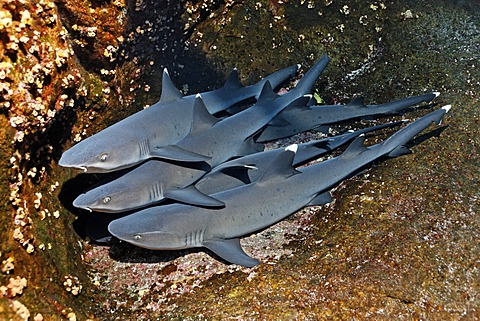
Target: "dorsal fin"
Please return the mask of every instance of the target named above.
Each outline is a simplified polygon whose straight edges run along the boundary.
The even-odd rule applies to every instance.
[[[298,148],[298,144],[294,144],[287,147],[273,159],[266,169],[262,176],[258,180],[258,184],[269,180],[274,177],[280,177],[283,179],[285,179],[300,172],[293,168],[293,164],[294,158]]]
[[[199,132],[212,127],[214,125],[219,121],[219,119],[210,114],[207,109],[200,94],[197,94],[195,98],[194,104],[192,121],[190,130],[190,134]]]
[[[354,108],[359,108],[366,107],[364,103],[364,97],[360,96],[361,97],[357,97],[351,101],[345,106],[349,107]]]
[[[244,87],[239,80],[238,72],[237,68],[234,68],[227,79],[223,87],[223,88],[231,90],[234,89],[238,89]]]
[[[239,150],[235,156],[243,156],[252,154],[260,152],[264,150],[265,146],[264,144],[260,143],[256,143],[253,137],[250,137],[245,140],[243,145],[240,150]]]
[[[367,148],[364,144],[365,140],[365,134],[361,134],[352,142],[340,156],[340,157],[345,158],[355,157],[356,156],[367,150]]]
[[[163,70],[162,81],[162,91],[160,101],[160,103],[171,103],[177,101],[183,97],[183,95],[175,86],[172,81],[166,68]]]
[[[257,102],[260,102],[271,101],[280,96],[274,92],[272,87],[270,81],[266,81],[262,88],[262,90],[260,94]]]
[[[289,111],[296,110],[294,111],[306,110],[310,110],[312,109],[308,106],[307,105],[311,98],[311,95],[305,95],[298,98],[293,101],[286,107],[285,107],[284,111]]]

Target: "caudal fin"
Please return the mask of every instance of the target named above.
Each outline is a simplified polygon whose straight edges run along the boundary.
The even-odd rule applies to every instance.
[[[309,93],[311,93],[312,89],[320,74],[324,71],[328,64],[330,60],[327,55],[323,55],[317,63],[309,69],[301,79],[293,90],[296,92],[299,97]]]
[[[387,150],[391,148],[388,154],[389,156],[394,157],[405,154],[411,152],[405,146],[408,142],[425,129],[432,123],[440,124],[445,114],[449,111],[451,107],[450,105],[446,105],[420,118],[403,128],[398,131],[379,145],[383,149]]]

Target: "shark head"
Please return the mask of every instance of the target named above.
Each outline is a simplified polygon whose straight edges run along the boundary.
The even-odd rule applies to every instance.
[[[152,187],[142,184],[141,177],[129,174],[134,174],[134,170],[112,181],[92,189],[78,196],[72,203],[76,207],[91,211],[110,213],[116,213],[136,209],[163,198],[160,188]]]
[[[155,219],[152,223],[149,219],[142,219],[142,212],[153,210],[156,208],[152,208],[135,213],[112,221],[108,226],[109,232],[114,236],[119,239],[143,248],[156,250],[179,249],[185,248],[185,234],[182,238],[175,223],[176,220],[171,221],[161,213],[155,213]]]
[[[114,133],[107,129],[96,134],[80,142],[63,153],[59,161],[59,165],[64,167],[80,169],[89,173],[101,173],[114,171],[132,166],[142,161],[148,153],[148,142],[139,140],[134,134],[129,137],[127,133]]]

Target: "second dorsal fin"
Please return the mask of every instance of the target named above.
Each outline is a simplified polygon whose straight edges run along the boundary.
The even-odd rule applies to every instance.
[[[364,144],[365,140],[366,139],[365,134],[361,134],[352,142],[340,156],[340,157],[345,158],[354,157],[358,155],[367,150],[367,148]]]
[[[294,158],[298,148],[298,144],[294,144],[287,147],[279,154],[273,159],[266,169],[262,176],[258,180],[258,184],[270,180],[271,178],[278,177],[285,179],[300,172],[293,168],[293,164]]]
[[[355,108],[364,108],[366,107],[364,103],[364,97],[360,97],[362,96],[358,97],[357,97],[351,101],[346,105],[346,107]]]

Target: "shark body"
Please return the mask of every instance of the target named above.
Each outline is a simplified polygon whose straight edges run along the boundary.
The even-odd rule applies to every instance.
[[[281,220],[305,206],[324,204],[332,200],[328,192],[334,186],[366,165],[383,156],[395,157],[410,152],[404,145],[433,122],[439,123],[450,107],[446,106],[419,119],[403,128],[381,143],[368,147],[364,145],[365,136],[357,137],[340,156],[296,170],[293,166],[297,145],[292,145],[276,156],[260,179],[253,183],[211,195],[227,205],[215,210],[182,204],[175,204],[149,208],[113,221],[107,226],[111,234],[120,239],[143,248],[159,250],[198,247],[206,247],[225,260],[230,262],[248,267],[253,267],[261,262],[247,255],[240,246],[241,237],[267,227]]]
[[[195,95],[183,96],[179,90],[175,88],[166,70],[164,70],[162,84],[162,94],[160,99],[157,103],[122,120],[87,138],[63,153],[59,161],[60,166],[80,169],[89,173],[98,173],[109,172],[130,167],[147,159],[156,157],[156,149],[171,144],[180,139],[189,133],[192,118]],[[210,113],[216,113],[250,97],[258,97],[266,82],[270,82],[274,88],[297,72],[298,66],[293,66],[274,73],[254,85],[245,87],[240,84],[236,70],[234,70],[223,87],[213,91],[202,93],[202,97]],[[204,159],[198,155],[192,154],[186,156],[184,152],[183,156],[184,160],[199,161]]]
[[[194,186],[201,192],[208,195],[254,182],[261,177],[270,163],[276,156],[284,151],[284,147],[271,150],[268,150],[248,155],[228,161],[214,168],[199,180]],[[323,139],[308,142],[299,145],[292,164],[295,167],[303,165],[326,154],[347,143],[360,135],[377,130],[398,125],[403,122],[394,122],[392,123],[375,126],[344,134]]]
[[[384,114],[393,114],[412,106],[425,102],[429,102],[440,94],[436,92],[399,99],[394,101],[378,105],[365,105],[362,98],[360,97],[345,105],[328,105],[306,106],[300,110],[292,110],[286,109],[274,118],[274,122],[281,125],[268,125],[257,138],[257,142],[262,142],[271,141],[291,136],[308,130],[315,129],[321,130],[327,127],[326,125],[360,117]]]
[[[254,143],[252,136],[270,121],[275,115],[288,106],[305,104],[309,98],[303,96],[311,89],[319,75],[324,69],[329,61],[325,55],[307,72],[294,89],[282,96],[275,95],[267,81],[257,103],[245,110],[221,120],[212,116],[206,108],[201,95],[196,98],[190,133],[173,145],[157,149],[157,156],[168,161],[149,161],[113,181],[81,194],[74,202],[74,206],[90,210],[105,212],[120,212],[147,206],[162,201],[165,197],[186,203],[203,206],[223,206],[224,203],[200,192],[192,185],[202,177],[209,168],[216,166],[234,156],[241,156],[263,150],[263,145]],[[191,154],[205,156],[205,161],[196,165],[191,162],[182,162],[182,156]]]
[[[268,123],[280,112],[286,108],[295,109],[300,108],[308,102],[311,97],[304,96],[311,92],[312,87],[321,73],[326,67],[330,59],[325,54],[321,59],[313,65],[297,84],[295,88],[280,96],[274,93],[267,81],[258,100],[254,105],[243,111],[221,120],[212,116],[202,103],[202,99],[197,98],[190,132],[187,136],[171,145],[156,151],[158,156],[173,160],[188,160],[181,155],[184,150],[188,154],[203,155],[206,163],[213,167],[235,156],[242,156],[256,150],[256,146],[252,136]]]

